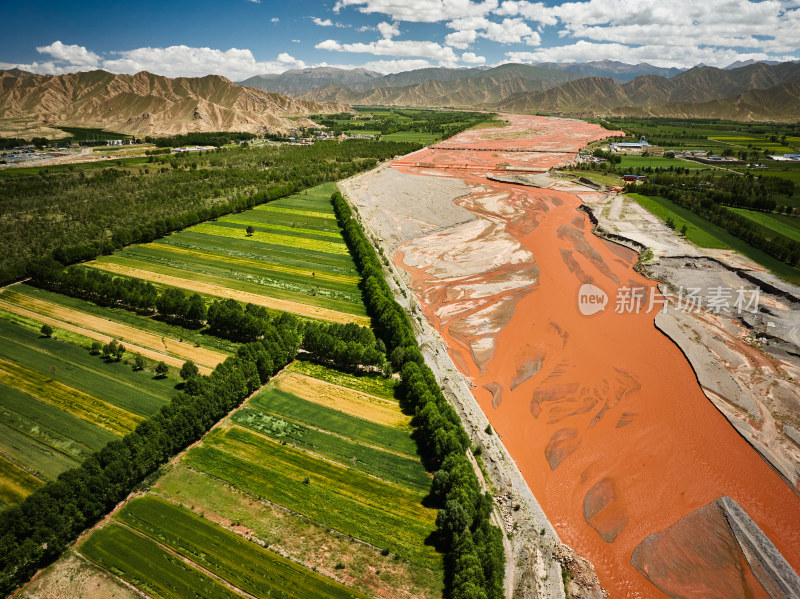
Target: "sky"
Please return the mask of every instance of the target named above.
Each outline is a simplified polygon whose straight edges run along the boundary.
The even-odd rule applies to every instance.
[[[582,0],[570,2],[511,0],[332,0],[323,3],[304,0],[138,0],[131,2],[82,0],[64,1],[35,0],[3,3],[3,35],[0,39],[0,69],[15,67],[42,74],[57,74],[98,69],[131,74],[144,70],[169,77],[219,74],[237,81],[256,75],[317,66],[362,67],[386,74],[431,66],[456,67],[492,66],[505,63],[570,62],[613,60],[634,64],[645,62],[658,66],[686,68],[699,64],[723,67],[740,60],[800,60],[800,0]]]

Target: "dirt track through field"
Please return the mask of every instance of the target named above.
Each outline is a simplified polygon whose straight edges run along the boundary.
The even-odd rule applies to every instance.
[[[704,395],[691,368],[679,349],[653,326],[655,312],[645,313],[654,284],[632,270],[636,255],[593,236],[587,217],[577,210],[582,201],[573,193],[488,181],[485,175],[519,159],[527,169],[538,163],[535,154],[475,152],[476,161],[460,172],[452,167],[470,160],[469,151],[437,149],[406,157],[394,165],[401,172],[433,175],[432,164],[446,167],[435,175],[459,178],[471,188],[471,194],[454,202],[477,216],[477,220],[426,233],[399,245],[393,261],[410,275],[412,287],[429,322],[442,334],[452,359],[474,384],[473,394],[511,454],[562,540],[593,562],[601,582],[613,597],[662,598],[667,596],[716,597],[767,597],[739,551],[723,543],[701,548],[692,539],[725,537],[710,524],[697,524],[683,542],[662,548],[658,554],[640,554],[639,568],[661,576],[661,591],[631,564],[633,551],[649,536],[661,532],[725,494],[741,505],[796,570],[800,567],[800,498],[735,431]],[[536,128],[535,139],[517,138],[503,146],[554,148],[580,145],[609,134],[596,126],[576,121],[510,115],[509,134]],[[605,310],[588,317],[578,309],[578,290],[587,282],[605,290],[609,303]],[[615,312],[616,301],[623,288],[640,290],[645,301],[641,313]],[[464,132],[449,142],[456,146],[498,144],[482,130]],[[549,154],[540,154],[543,166],[558,164]],[[672,563],[666,572],[656,571],[663,562]],[[564,155],[561,164],[570,163],[572,155]],[[502,137],[504,128],[490,134]]]
[[[89,262],[87,266],[114,273],[134,277],[156,283],[223,298],[229,298],[245,303],[250,303],[311,318],[339,323],[354,323],[364,326],[371,326],[369,317],[348,314],[320,307],[289,301],[237,290],[213,284],[200,282],[111,263]]]
[[[405,429],[410,429],[410,419],[400,411],[398,404],[393,401],[380,398],[351,389],[293,372],[286,371],[273,380],[277,389],[297,396],[308,401],[334,409],[359,418],[394,428]]]
[[[114,337],[55,318],[22,307],[4,300],[0,299],[0,308],[21,316],[71,332],[104,343],[109,343]],[[132,354],[140,354],[144,357],[156,361],[164,361],[167,365],[177,368],[181,368],[186,360],[191,358],[173,356],[133,344],[132,342],[123,340],[127,351]],[[210,374],[212,369],[205,366],[197,366],[201,374]]]
[[[24,307],[39,313],[82,328],[104,333],[119,340],[196,362],[196,364],[213,368],[228,358],[226,354],[195,346],[182,341],[146,332],[137,328],[94,316],[49,302],[28,296],[0,294],[0,301]]]

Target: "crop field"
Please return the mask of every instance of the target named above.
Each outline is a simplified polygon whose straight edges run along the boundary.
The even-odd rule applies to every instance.
[[[81,546],[81,554],[99,566],[119,576],[152,596],[167,599],[182,599],[188,597],[211,599],[239,599],[240,595],[235,593],[208,575],[190,566],[182,559],[163,548],[155,541],[119,524],[113,523],[100,529],[90,536]]]
[[[216,430],[207,436],[202,446],[189,451],[185,459],[186,464],[229,483],[250,494],[285,507],[321,524],[392,552],[405,559],[430,568],[437,568],[440,560],[434,549],[423,544],[424,540],[434,529],[434,512],[421,506],[426,494],[389,483],[347,467],[336,464],[238,427]]]
[[[87,350],[57,339],[42,337],[37,333],[0,318],[0,508],[18,503],[44,482],[55,478],[63,471],[76,466],[88,456],[109,442],[129,432],[145,417],[153,414],[168,401],[175,380],[154,378],[146,373],[133,371],[129,366],[91,356]]]
[[[259,597],[293,598],[320,597],[334,599],[366,596],[309,570],[222,527],[201,518],[190,511],[151,495],[133,501],[125,506],[118,516],[119,521],[227,582],[236,588]]]
[[[728,209],[736,213],[773,232],[777,233],[795,241],[800,241],[800,218],[786,215],[760,212],[732,207]]]
[[[800,270],[778,260],[757,249],[703,218],[684,208],[664,198],[628,194],[646,209],[663,220],[672,218],[678,231],[685,224],[687,228],[686,238],[702,247],[726,249],[734,249],[770,270],[780,277],[792,282],[800,282]]]
[[[332,433],[364,444],[383,448],[392,452],[412,457],[417,456],[417,446],[407,431],[389,427],[368,421],[279,390],[271,385],[249,401],[248,405],[264,413],[273,415],[287,421],[321,428]]]
[[[388,399],[394,399],[396,387],[399,383],[398,379],[364,374],[359,375],[342,372],[308,361],[297,360],[290,364],[287,370],[325,381],[333,384],[352,389],[371,395]]]
[[[709,170],[713,168],[712,166],[693,161],[655,156],[640,156],[626,155],[621,157],[622,159],[619,168],[646,168],[650,167],[655,168],[659,167],[664,168],[674,167],[686,168],[697,171],[702,170]]]
[[[171,324],[165,321],[141,315],[126,309],[97,305],[89,301],[30,286],[23,283],[14,286],[13,290],[17,293],[37,299],[72,310],[81,312],[117,323],[127,325],[166,339],[173,339],[187,343],[195,347],[201,347],[212,350],[225,355],[233,355],[236,351],[238,344],[200,331]]]
[[[13,289],[6,288],[0,295],[0,306],[7,310],[25,315],[60,328],[71,329],[88,337],[107,343],[113,338],[123,342],[130,351],[157,361],[163,361],[178,368],[187,360],[192,360],[205,369],[204,373],[209,373],[212,368],[227,358],[229,354],[194,346],[182,340],[147,332],[139,328],[110,319],[105,316],[95,316],[79,305],[77,310],[65,305],[58,294],[52,294],[47,300]],[[180,334],[176,327],[173,333]]]
[[[358,286],[358,275],[338,227],[330,202],[334,184],[324,184],[299,194],[271,202],[253,209],[194,226],[152,243],[131,246],[110,256],[103,256],[87,265],[115,273],[149,280],[155,284],[179,287],[214,297],[229,297],[304,316],[339,322],[369,323]]]
[[[430,488],[431,479],[417,458],[390,453],[381,448],[373,447],[342,438],[329,432],[282,419],[255,409],[245,408],[233,414],[232,421],[236,424],[295,447],[313,452],[330,459],[392,482],[403,484],[423,492]]]
[[[209,520],[237,530],[245,530],[266,547],[273,548],[293,560],[339,580],[374,597],[392,599],[397,596],[397,589],[403,589],[408,597],[441,598],[441,575],[360,542],[276,505],[243,493],[239,489],[180,464],[165,474],[153,488],[153,492],[177,504],[185,506]]]
[[[410,418],[400,411],[395,401],[379,398],[344,387],[340,387],[318,379],[291,372],[284,372],[273,380],[275,387],[280,390],[297,396],[312,402],[382,425],[403,430],[410,430]]]

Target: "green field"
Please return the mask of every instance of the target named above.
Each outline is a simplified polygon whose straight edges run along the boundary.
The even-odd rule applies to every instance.
[[[297,360],[289,365],[288,370],[316,378],[334,384],[386,399],[395,399],[396,388],[399,383],[399,379],[367,374],[355,374],[342,372],[308,361]]]
[[[331,408],[314,403],[269,386],[252,399],[248,404],[266,413],[274,415],[289,421],[321,428],[354,441],[383,448],[394,452],[413,457],[417,455],[417,446],[409,432],[371,422],[344,413]]]
[[[632,193],[627,195],[635,200],[646,209],[665,221],[669,218],[673,219],[676,230],[680,231],[683,225],[687,226],[686,238],[701,247],[725,249],[734,249],[770,270],[780,277],[791,282],[800,282],[800,269],[795,268],[773,258],[762,251],[753,247],[714,224],[686,209],[681,207],[666,199],[660,197],[644,196]]]
[[[732,207],[728,209],[740,215],[769,230],[784,236],[795,241],[800,242],[800,218],[780,214],[766,213]]]
[[[654,168],[668,168],[672,166],[675,168],[687,168],[692,171],[709,170],[713,168],[712,166],[692,161],[654,156],[644,156],[624,155],[621,162],[617,167],[622,169],[645,168],[651,167]]]
[[[366,316],[358,285],[359,277],[340,232],[330,203],[330,196],[335,188],[331,182],[250,210],[194,226],[149,244],[134,245],[112,255],[99,257],[97,262],[122,266],[167,275],[308,305],[321,307],[347,314]],[[248,226],[253,228],[252,236],[246,233]]]
[[[84,349],[60,340],[42,337],[35,332],[0,318],[0,507],[17,503],[43,481],[55,479],[62,471],[72,468],[110,441],[129,431],[144,417],[153,414],[169,401],[175,382],[168,379],[155,379],[126,365],[103,360]]]
[[[171,503],[150,495],[133,501],[125,506],[118,516],[119,520],[213,573],[237,588],[256,596],[286,599],[326,598],[332,599],[353,597],[366,598],[363,594],[338,584],[244,538]]]
[[[285,420],[256,409],[246,407],[237,411],[231,418],[234,423],[298,448],[306,450],[388,481],[405,485],[422,493],[430,489],[431,479],[419,459],[395,454],[346,439],[326,431]],[[321,420],[320,425],[324,426],[325,422]]]
[[[181,559],[164,550],[154,541],[116,523],[112,523],[94,532],[80,547],[80,552],[87,558],[101,567],[127,581],[153,597],[168,599],[241,599],[240,595],[236,594],[207,575],[189,566]]]
[[[202,446],[191,449],[183,460],[190,466],[220,479],[250,494],[278,504],[331,528],[392,552],[407,560],[437,570],[441,567],[441,559],[434,549],[422,543],[435,528],[433,511],[423,507],[422,501],[426,493],[415,492],[377,479],[350,468],[328,462],[298,449],[280,444],[246,430],[235,428],[216,429],[206,437]]]
[[[245,528],[265,547],[279,546],[283,555],[310,568],[316,568],[321,572],[339,572],[352,582],[352,586],[372,596],[392,596],[397,589],[402,589],[412,597],[440,599],[442,595],[442,582],[440,574],[409,562],[396,559],[391,553],[387,553],[270,503],[258,500],[217,479],[179,464],[161,477],[152,491],[214,522],[228,522]]]

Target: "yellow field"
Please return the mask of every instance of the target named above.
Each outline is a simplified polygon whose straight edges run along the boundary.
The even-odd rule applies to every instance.
[[[114,273],[134,277],[156,283],[180,288],[222,298],[230,298],[245,303],[250,303],[311,318],[340,323],[348,323],[352,322],[364,326],[370,326],[370,317],[347,314],[328,309],[237,290],[210,283],[205,283],[116,264],[104,262],[92,261],[85,264],[87,266]]]
[[[291,371],[285,371],[272,381],[277,389],[297,396],[308,401],[328,407],[369,421],[399,429],[410,429],[410,418],[401,412],[396,402],[380,398],[351,389],[329,383]]]
[[[223,262],[227,265],[234,264],[272,271],[294,274],[306,277],[336,282],[357,284],[360,278],[358,276],[317,271],[265,262],[260,260],[253,260],[232,256],[224,255],[202,250],[190,249],[159,243],[148,243],[141,246],[147,248],[179,254],[194,256]]]
[[[116,435],[123,436],[134,429],[144,418],[121,409],[108,403],[39,374],[7,361],[0,359],[0,379],[5,384],[52,405],[81,419],[96,425]]]
[[[246,238],[262,243],[340,255],[349,255],[349,251],[345,243],[337,243],[295,236],[289,236],[257,231],[251,236],[245,237],[244,230],[235,228],[221,226],[207,223],[192,226],[191,232],[239,239]],[[341,238],[337,232],[337,238]]]
[[[0,454],[0,500],[7,505],[15,505],[21,503],[22,500],[33,492],[37,487],[42,486],[44,482],[4,458]]]
[[[5,294],[0,297],[0,308],[21,316],[68,331],[72,332],[103,343],[109,343],[113,338],[123,342],[128,352],[141,354],[145,358],[157,361],[162,361],[171,366],[180,368],[186,360],[191,359],[199,364],[199,369],[202,374],[210,374],[212,368],[205,366],[208,357],[206,352],[215,354],[213,365],[223,362],[227,356],[178,341],[149,334],[134,328],[118,324],[51,304],[50,313],[62,315],[80,322],[86,319],[96,319],[100,324],[94,325],[115,335],[111,335],[42,313],[2,299]],[[134,343],[138,339],[145,339],[144,335],[150,337],[149,343],[164,349],[162,351]],[[41,301],[25,296],[25,304],[33,304]]]
[[[300,227],[294,227],[269,223],[262,223],[246,220],[240,220],[233,217],[226,217],[225,222],[244,225],[245,227],[249,225],[257,226],[261,226],[272,230],[314,235],[325,237],[341,241],[341,234],[337,231],[328,231],[316,229],[308,229]],[[268,236],[270,234],[265,232]]]

